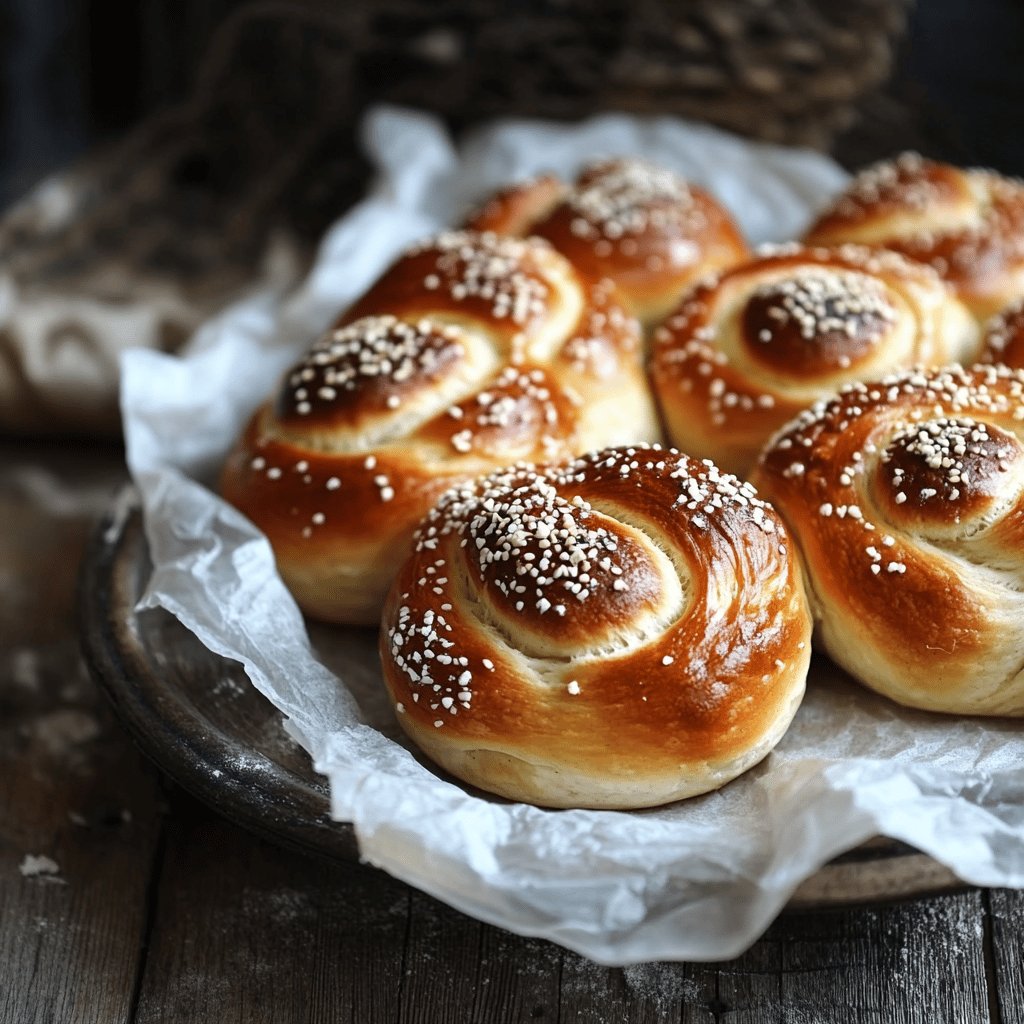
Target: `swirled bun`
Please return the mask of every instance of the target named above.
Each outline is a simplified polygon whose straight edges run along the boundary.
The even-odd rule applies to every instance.
[[[1024,300],[1019,300],[992,318],[984,327],[981,361],[988,363],[1001,363],[1010,367],[1020,369],[1024,368]]]
[[[795,555],[781,521],[748,484],[674,451],[643,447],[599,451],[559,468],[513,467],[448,492],[425,521],[385,603],[380,652],[386,683],[403,728],[431,759],[467,783],[512,799],[553,807],[631,808],[661,804],[716,789],[762,759],[782,737],[802,698],[810,653],[810,619]]]
[[[835,245],[850,242],[884,246],[931,265],[951,286],[979,319],[985,319],[1024,295],[1024,183],[983,169],[962,169],[905,152],[894,160],[877,164],[861,172],[809,230],[804,241],[814,245]]]
[[[869,687],[907,706],[958,714],[1024,715],[1024,373],[1000,365],[897,375],[871,384],[857,384],[801,416],[768,448],[753,478],[785,518],[800,546],[821,640],[830,657]]]
[[[458,232],[444,234],[410,250],[391,267],[365,297],[286,374],[277,395],[256,412],[224,465],[221,489],[270,539],[282,577],[304,610],[316,618],[347,623],[376,623],[385,593],[420,518],[449,485],[517,460],[567,459],[589,448],[637,439],[656,440],[661,432],[643,373],[639,326],[619,306],[611,284],[587,282],[546,242]]]
[[[743,259],[749,251],[732,218],[709,193],[666,169],[637,159],[614,159],[588,165],[571,187],[549,175],[502,190],[469,219],[470,227],[518,236],[533,234],[547,239],[590,279],[611,279],[618,287],[629,310],[648,326],[660,321],[674,307],[687,287],[700,276]]]
[[[649,372],[671,443],[695,456],[708,457],[731,472],[746,474],[767,439],[800,411],[849,382],[920,364],[935,365],[976,358],[979,344],[978,324],[933,271],[892,252],[848,245],[834,250],[793,246],[764,248],[755,256],[697,284],[672,316],[655,331]]]

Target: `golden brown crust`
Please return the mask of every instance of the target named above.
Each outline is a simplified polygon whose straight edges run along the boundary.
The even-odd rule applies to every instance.
[[[984,328],[981,361],[989,363],[1001,363],[1013,368],[1024,368],[1024,298],[1016,302],[992,318]]]
[[[834,245],[849,242],[884,246],[932,266],[951,286],[977,317],[985,319],[1024,294],[1024,183],[984,170],[966,170],[906,153],[891,161],[877,164],[861,172],[805,235],[807,244]]]
[[[790,246],[761,249],[757,255],[697,284],[672,316],[654,332],[650,374],[671,442],[683,450],[712,459],[731,472],[746,474],[767,438],[808,405],[849,382],[918,364],[933,365],[976,358],[979,334],[974,320],[933,271],[891,252],[849,245],[831,249]]]
[[[631,312],[649,326],[664,318],[692,282],[702,275],[744,259],[749,250],[732,218],[709,193],[664,169],[631,158],[599,162],[585,168],[571,189],[548,177],[504,190],[470,219],[469,224],[517,235],[533,234],[547,239],[590,279],[610,278],[618,286]]]
[[[412,249],[286,374],[277,395],[256,413],[223,468],[223,493],[268,535],[282,575],[305,610],[316,617],[342,622],[375,623],[386,588],[419,519],[449,484],[517,460],[567,459],[583,450],[638,437],[655,441],[661,432],[643,375],[638,324],[623,311],[609,282],[589,283],[544,241],[450,232]]]
[[[834,659],[868,686],[906,705],[954,713],[1024,715],[1024,374],[999,365],[903,374],[868,384],[856,384],[801,416],[775,440],[759,464],[753,480],[786,519],[799,543],[823,644]]]
[[[385,679],[403,727],[432,758],[465,781],[511,798],[552,806],[646,807],[714,789],[761,759],[782,736],[802,696],[810,650],[810,621],[796,560],[780,520],[746,483],[673,451],[642,447],[597,452],[558,469],[518,466],[448,492],[419,530],[413,551],[391,588],[382,620],[381,650]]]
[[[493,232],[497,234],[521,237],[531,234],[533,225],[542,220],[565,198],[568,187],[553,175],[544,175],[500,189],[479,209],[472,214],[466,227],[472,230]]]

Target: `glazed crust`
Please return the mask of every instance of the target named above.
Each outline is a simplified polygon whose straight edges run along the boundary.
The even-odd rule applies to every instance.
[[[785,518],[800,545],[821,642],[834,660],[871,688],[909,706],[957,714],[1024,715],[1024,373],[1001,366],[977,366],[898,375],[870,384],[857,384],[802,415],[774,441],[759,464],[753,481]]]
[[[660,429],[644,377],[638,324],[623,311],[609,282],[590,283],[545,242],[457,232],[442,235],[405,253],[349,312],[285,376],[277,394],[254,414],[221,473],[223,494],[269,536],[283,578],[307,613],[329,621],[370,624],[378,620],[382,600],[417,523],[448,485],[520,459],[563,460],[588,449],[635,439],[658,440]]]
[[[933,271],[894,253],[850,245],[832,249],[792,246],[765,248],[752,258],[696,284],[673,315],[655,331],[649,371],[670,441],[682,450],[712,459],[731,472],[746,474],[769,437],[807,406],[845,384],[911,366],[975,360],[978,350],[978,328],[972,317]]]
[[[470,227],[519,236],[534,234],[548,240],[591,280],[609,279],[616,283],[630,311],[649,327],[665,317],[691,283],[704,274],[741,260],[750,252],[732,218],[708,192],[665,169],[637,160],[617,159],[586,166],[573,186],[565,186],[549,175],[501,191],[468,220]]]
[[[402,727],[430,757],[456,777],[507,798],[558,807],[637,807],[657,805],[717,788],[764,757],[783,735],[802,697],[810,652],[810,620],[797,561],[782,523],[749,485],[673,451],[641,447],[600,451],[560,468],[514,467],[449,492],[419,529],[413,553],[400,571],[384,608],[380,646],[385,679]]]
[[[829,246],[850,242],[883,246],[933,266],[979,319],[985,319],[1024,295],[1024,183],[986,170],[959,168],[906,153],[897,158],[862,171],[807,232],[806,243]]]

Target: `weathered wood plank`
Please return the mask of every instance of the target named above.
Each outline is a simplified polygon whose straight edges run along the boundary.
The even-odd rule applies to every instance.
[[[412,898],[400,1021],[412,1024],[488,1024],[492,1022],[586,1022],[647,1020],[629,1013],[633,1003],[665,1003],[664,986],[656,990],[645,967],[637,968],[631,975],[632,988],[640,990],[635,996],[628,990],[621,971],[605,968],[543,940],[524,938],[475,921],[418,892]],[[677,1013],[652,1019],[676,1019]]]
[[[516,936],[496,927],[484,926],[481,933],[476,989],[471,1020],[484,1022],[501,1021],[510,1024],[554,1024],[557,1020],[559,984],[562,950],[548,942]]]
[[[1008,1024],[1024,1020],[1024,892],[1007,890],[992,890],[987,893],[991,934],[991,953],[994,970],[994,990],[1000,1020]]]
[[[715,1020],[711,1003],[714,992],[714,975],[700,965],[654,962],[622,968],[606,968],[571,953],[566,953],[563,962],[559,1024],[659,1024],[666,1021],[683,1021],[687,1024],[712,1024]]]
[[[940,896],[904,904],[784,914],[752,949],[733,962],[718,966],[718,1020],[732,1024],[776,1024],[781,1021],[845,1024],[882,1021],[896,1023],[950,1021],[966,1024],[989,1021],[984,946],[984,907],[980,891]]]
[[[176,793],[167,827],[167,844],[150,946],[139,997],[137,1020],[141,1024],[188,1021],[192,1024],[256,1024],[260,1022],[363,1022],[396,1020],[409,899],[407,888],[377,872],[354,865],[334,864],[270,845],[219,818],[184,795]]]
[[[75,579],[79,555],[93,523],[124,473],[115,449],[0,445],[0,704],[0,1020],[6,1024],[129,1020],[140,962],[149,884],[159,830],[158,782],[116,724],[81,664],[75,622]]]
[[[483,928],[482,924],[418,892],[411,894],[409,927],[405,952],[399,1021],[403,1024],[464,1024],[472,1019],[476,995]]]
[[[623,969],[607,968],[543,940],[525,938],[479,923],[419,893],[412,898],[400,1021],[418,1024],[516,1022],[651,1024],[668,1020],[710,1024],[714,1018],[707,1005],[713,991],[713,975],[703,966],[657,963],[637,965]]]

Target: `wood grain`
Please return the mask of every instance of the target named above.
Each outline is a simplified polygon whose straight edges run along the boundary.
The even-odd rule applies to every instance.
[[[567,1024],[616,1024],[621,1021],[631,1024],[654,1024],[667,1020],[711,1024],[715,1020],[713,1002],[715,972],[702,965],[654,962],[622,968],[606,968],[568,952],[564,954],[558,1020]]]
[[[354,865],[338,865],[275,847],[240,830],[179,793],[167,830],[167,845],[136,1019],[141,1024],[187,1021],[191,1024],[257,1024],[261,1022],[344,1022],[391,1021],[396,1018],[410,895],[406,887],[379,873]]]
[[[766,1024],[785,1020],[800,1024],[853,1024],[861,1022],[979,1022],[989,1020],[984,948],[983,903],[980,892],[944,895],[908,903],[812,912],[786,912],[748,952],[731,963],[718,966],[717,1020],[737,1024]]]
[[[992,890],[987,895],[992,964],[994,977],[992,986],[997,1016],[993,1013],[993,1020],[1000,1020],[1009,1024],[1024,1020],[1024,892],[1008,890]]]
[[[484,925],[481,929],[477,989],[472,1019],[480,1021],[502,1020],[515,1024],[554,1024],[558,1018],[562,950],[546,941],[518,936],[498,928]]]
[[[150,871],[159,832],[159,791],[156,778],[121,732],[85,671],[79,653],[73,616],[77,560],[91,527],[123,472],[117,451],[0,447],[0,791],[0,1020],[25,1024],[59,1021],[129,1021],[142,951]],[[56,874],[23,874],[27,855],[49,857],[59,868]]]

